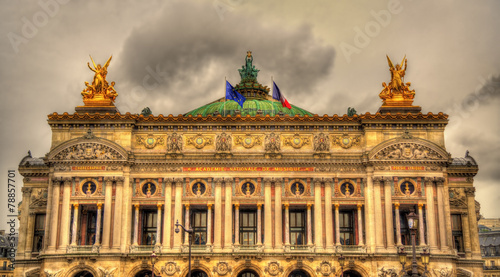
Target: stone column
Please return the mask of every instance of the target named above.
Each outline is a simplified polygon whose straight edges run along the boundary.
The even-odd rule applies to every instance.
[[[341,245],[340,240],[340,233],[339,212],[339,204],[337,203],[334,204],[335,208],[335,244],[337,245]]]
[[[27,257],[31,258],[31,256],[33,248],[33,240],[34,228],[36,213],[32,211],[33,212],[29,212],[29,216],[27,218],[28,222],[27,223],[27,228],[29,236],[26,238],[25,253]]]
[[[433,177],[427,177],[424,179],[425,185],[427,216],[427,225],[428,243],[430,247],[430,251],[436,250],[437,248],[436,224],[435,209],[433,189]]]
[[[401,236],[401,231],[400,214],[399,208],[400,204],[398,203],[394,203],[395,214],[396,220],[396,243],[399,247],[400,246],[402,245]]]
[[[131,200],[132,191],[131,187],[130,176],[130,166],[124,166],[123,171],[123,175],[124,179],[122,195],[122,205],[121,211],[122,209],[121,220],[121,227],[120,236],[121,234],[120,243],[121,244],[120,251],[122,253],[127,253],[131,242],[132,216],[132,208],[133,208]]]
[[[214,219],[214,243],[213,241],[214,246],[214,250],[216,251],[221,249],[222,223],[222,185],[223,179],[221,178],[216,178],[215,180],[214,178],[215,184],[215,196]]]
[[[58,222],[59,202],[61,201],[59,200],[60,194],[60,182],[56,180],[53,180],[52,199],[52,212],[50,220],[50,224],[49,241],[47,251],[55,251],[56,249],[57,240]]]
[[[372,176],[373,176],[373,167],[367,167],[367,174],[365,192],[365,211],[366,233],[366,243],[369,248],[368,248],[372,253],[375,252],[375,209],[373,201],[373,193],[374,189],[373,180]]]
[[[317,251],[321,251],[324,249],[323,246],[323,239],[322,232],[323,234],[322,217],[322,209],[321,186],[321,180],[317,178],[315,178],[314,180],[313,178],[314,190],[314,227],[315,237],[314,235],[315,242],[315,246]]]
[[[436,178],[438,182],[443,182],[443,196],[445,213],[446,231],[447,244],[449,248],[450,249],[454,248],[453,247],[451,224],[451,212],[449,194],[449,188],[448,183],[444,177],[439,177],[441,178]],[[446,167],[442,170],[446,171]],[[446,176],[446,173],[443,175]]]
[[[168,251],[171,247],[171,234],[172,228],[171,224],[172,218],[171,212],[172,200],[172,184],[174,180],[170,178],[166,178],[165,181],[165,195],[164,202],[165,200],[164,212],[163,231],[163,235],[162,246],[165,251]]]
[[[190,204],[185,204],[185,219],[184,226],[186,229],[190,229],[190,213],[189,208],[190,210]],[[187,233],[183,232],[181,233],[184,233],[184,245],[189,245],[189,236]]]
[[[103,231],[102,244],[102,248],[106,249],[109,248],[110,244],[110,231],[111,223],[112,201],[112,185],[113,181],[110,177],[106,177],[105,180],[106,187],[105,190],[104,214],[104,222]]]
[[[475,187],[470,187],[465,189],[465,191],[467,198],[467,208],[468,212],[469,228],[465,231],[470,230],[471,243],[472,257],[476,259],[481,259],[480,245],[479,242],[478,227],[476,213],[474,196],[475,196]]]
[[[70,205],[71,189],[71,183],[72,185],[71,179],[65,179],[63,189],[63,199],[61,215],[60,235],[60,246],[59,248],[61,252],[66,252],[66,249],[69,243],[69,235],[70,217],[70,213],[71,209]]]
[[[373,178],[374,184],[374,196],[373,194],[375,209],[375,241],[376,249],[381,250],[384,248],[383,236],[384,230],[383,228],[384,224],[382,214],[381,191],[381,184],[382,178],[380,177],[375,177]]]
[[[206,245],[208,246],[212,245],[211,235],[212,233],[212,204],[207,204],[207,241]]]
[[[441,182],[437,182],[437,197],[438,207],[439,231],[441,247],[441,250],[448,250],[448,247],[446,239],[446,229],[445,212],[444,208],[443,187],[443,183]]]
[[[472,258],[472,253],[471,240],[469,228],[469,222],[468,215],[466,212],[462,212],[464,213],[461,213],[462,226],[463,242],[463,249],[465,252],[466,258]]]
[[[76,203],[74,204],[73,205],[74,209],[72,227],[72,232],[71,245],[74,246],[76,245],[77,234],[78,228],[78,215],[79,205],[80,204]]]
[[[119,252],[120,248],[120,244],[122,227],[122,217],[123,197],[123,193],[124,179],[125,178],[121,177],[116,178],[115,203],[114,207],[113,226],[113,232],[112,230],[113,235],[112,248],[115,252]]]
[[[364,245],[363,232],[363,221],[361,209],[362,209],[362,204],[357,204],[358,225],[358,245],[362,246]]]
[[[162,210],[162,204],[157,204],[157,228],[156,237],[156,241],[155,245],[161,245],[161,222],[162,216],[161,218]]]
[[[393,223],[392,200],[392,182],[391,178],[384,178],[384,196],[385,212],[386,230],[386,234],[387,248],[393,250],[395,250],[394,245],[394,234],[393,230],[394,228]]]
[[[174,224],[178,221],[181,225],[182,223],[182,187],[184,183],[184,179],[182,178],[176,178],[175,181],[175,191],[174,212]],[[175,251],[180,251],[181,249],[182,237],[182,233],[184,232],[175,233],[174,231],[174,234],[173,247]]]
[[[261,235],[262,226],[261,221],[262,223],[261,212],[261,208],[262,204],[258,203],[257,206],[257,245],[262,245],[262,233]]]
[[[419,225],[419,242],[420,246],[425,246],[425,238],[424,225],[423,208],[422,210],[423,205],[422,203],[418,203],[418,207]]]
[[[283,249],[283,242],[282,209],[282,204],[281,200],[282,192],[282,182],[281,180],[277,180],[275,184],[275,198],[274,196],[275,204],[275,248],[281,250]]]
[[[94,245],[100,245],[100,241],[101,241],[100,237],[101,231],[102,206],[101,202],[100,204],[99,202],[97,205],[97,211],[96,226],[96,230],[95,241]]]
[[[135,204],[134,207],[135,207],[134,220],[134,226],[133,241],[132,245],[136,245],[138,244],[138,240],[139,222],[139,204]]]
[[[289,246],[290,245],[289,228],[289,203],[285,203],[284,205],[285,209],[285,246]]]
[[[45,233],[43,240],[43,247],[41,253],[41,254],[46,252],[47,250],[48,252],[48,248],[50,241],[50,234],[52,231],[51,221],[53,216],[52,213],[53,201],[54,175],[54,167],[50,167],[49,171],[48,182],[47,200],[46,209],[46,214],[44,227]],[[19,257],[22,257],[21,252],[17,252],[19,253]],[[75,185],[79,185],[78,181]],[[29,207],[24,208],[29,210]],[[26,233],[27,229],[23,232]]]
[[[234,241],[234,245],[238,245],[240,244],[239,239],[239,204],[237,203],[234,204],[235,209],[235,213],[234,217],[235,217],[234,227],[235,225],[234,230],[235,236]]]
[[[333,249],[333,219],[332,198],[332,180],[328,178],[325,182],[325,225],[326,239],[325,237],[326,243],[326,249],[329,250]]]
[[[307,245],[309,246],[313,246],[312,237],[312,225],[311,208],[312,204],[308,203],[307,206]]]
[[[272,221],[271,190],[271,184],[272,184],[270,180],[265,179],[264,181],[265,187],[265,201],[264,206],[265,210],[264,212],[265,216],[264,231],[264,245],[265,249],[271,249],[272,247]]]
[[[225,192],[225,197],[224,230],[224,248],[227,250],[232,250],[232,228],[233,224],[232,219],[232,182],[233,182],[232,178],[224,178]]]
[[[20,217],[19,237],[17,249],[17,253],[18,257],[22,257],[22,256],[29,247],[27,241],[31,236],[33,238],[32,229],[28,228],[28,224],[27,219],[29,222],[29,217]],[[29,206],[32,189],[27,187],[22,187],[22,203],[26,203],[22,207],[21,214],[25,215],[29,214]],[[49,204],[47,204],[47,208],[50,208]],[[49,215],[47,212],[46,219]],[[30,257],[25,257],[28,258]]]

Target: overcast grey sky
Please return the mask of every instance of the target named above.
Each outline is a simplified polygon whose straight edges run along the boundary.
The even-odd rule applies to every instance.
[[[330,1],[227,0],[139,1],[80,1],[74,0],[2,1],[0,12],[0,56],[1,113],[0,203],[7,203],[7,169],[15,169],[29,149],[37,157],[43,157],[50,149],[51,132],[46,120],[49,113],[74,112],[74,107],[82,104],[80,92],[93,75],[86,66],[90,53],[96,62],[104,63],[111,54],[113,59],[109,68],[108,81],[116,81],[115,87],[119,94],[116,104],[121,112],[138,113],[148,105],[155,115],[180,114],[224,96],[224,77],[234,84],[240,80],[237,69],[241,67],[247,50],[253,50],[254,64],[260,69],[259,82],[270,86],[272,76],[290,102],[317,114],[345,114],[348,107],[355,107],[359,113],[376,112],[382,101],[378,97],[382,82],[388,82],[390,77],[385,57],[387,53],[395,63],[408,56],[408,68],[405,81],[410,81],[416,91],[415,104],[422,106],[423,112],[445,112],[451,116],[446,133],[447,150],[455,157],[462,157],[467,149],[479,163],[480,171],[475,180],[476,198],[481,204],[484,217],[500,217],[498,206],[500,199],[500,145],[500,99],[500,31],[500,1]],[[7,216],[3,213],[0,217],[0,229],[6,227]],[[0,210],[6,210],[6,204],[1,204]],[[18,189],[23,179],[17,178]]]

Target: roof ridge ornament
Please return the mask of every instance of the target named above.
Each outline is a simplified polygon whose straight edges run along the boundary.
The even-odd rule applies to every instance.
[[[247,51],[247,55],[245,58],[245,65],[242,66],[242,69],[238,69],[241,78],[241,82],[257,82],[257,77],[258,73],[260,70],[255,68],[253,64],[253,58],[252,53],[251,51]]]

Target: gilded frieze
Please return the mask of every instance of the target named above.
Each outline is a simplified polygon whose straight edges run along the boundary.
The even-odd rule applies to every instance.
[[[199,135],[187,137],[187,145],[193,145],[195,148],[200,149],[201,149],[208,145],[213,145],[214,142],[212,137],[210,136],[205,136],[202,134],[197,134]]]
[[[257,145],[262,145],[262,140],[261,136],[256,135],[246,134],[247,135],[243,135],[235,136],[235,145],[240,145],[248,149],[252,148]]]
[[[335,146],[339,146],[345,149],[349,149],[353,146],[359,145],[361,141],[361,137],[360,135],[352,136],[348,134],[345,134],[341,135],[333,136],[332,140],[332,144]]]
[[[159,145],[165,145],[165,141],[163,137],[161,136],[155,136],[151,134],[147,135],[137,135],[136,138],[136,145],[141,146],[143,146],[148,149],[152,149]]]
[[[307,136],[302,136],[298,134],[294,134],[293,136],[283,136],[284,138],[284,145],[286,146],[290,146],[296,149],[300,149],[301,148],[305,145],[309,145],[310,143],[310,138]]]

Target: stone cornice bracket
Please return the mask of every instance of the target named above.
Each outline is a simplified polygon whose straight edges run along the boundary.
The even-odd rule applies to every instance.
[[[465,188],[464,190],[467,197],[474,197],[475,195],[475,191],[477,190],[473,187],[467,187],[469,188]]]

